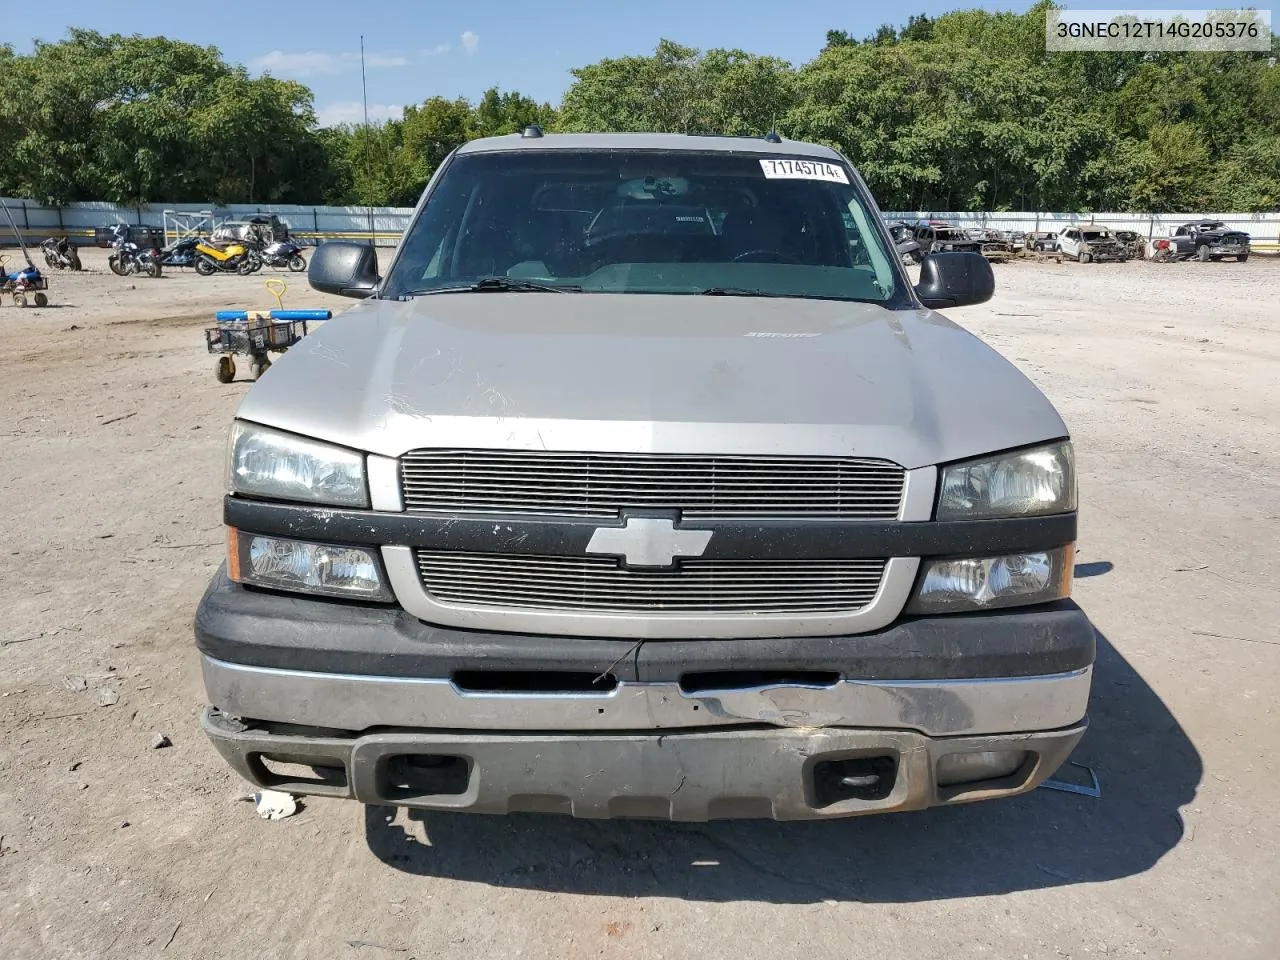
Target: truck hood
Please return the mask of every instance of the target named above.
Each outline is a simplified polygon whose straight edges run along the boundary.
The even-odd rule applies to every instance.
[[[427,295],[407,302],[366,300],[320,327],[283,355],[246,395],[237,414],[245,419],[392,458],[418,447],[880,457],[913,468],[1062,437],[1068,432],[1052,405],[1017,369],[975,336],[931,310],[888,310],[879,305],[821,300],[614,294],[475,293]]]

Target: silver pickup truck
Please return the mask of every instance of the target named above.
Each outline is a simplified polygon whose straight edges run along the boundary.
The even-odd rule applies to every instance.
[[[227,762],[255,785],[297,793],[429,809],[678,819],[838,817],[1009,796],[1034,788],[1063,762],[1084,733],[1096,636],[1070,597],[1077,523],[1074,457],[1066,426],[1047,399],[1003,357],[934,310],[991,298],[993,270],[977,253],[930,254],[912,286],[862,179],[844,156],[822,146],[764,138],[664,135],[552,135],[535,129],[463,145],[436,171],[384,273],[371,245],[331,242],[318,248],[308,271],[314,288],[362,300],[291,349],[247,392],[231,430],[225,516],[229,555],[200,603],[194,626],[209,702],[202,725]]]

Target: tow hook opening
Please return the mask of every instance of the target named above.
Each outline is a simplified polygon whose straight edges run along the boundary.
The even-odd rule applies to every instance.
[[[898,757],[892,754],[850,757],[834,760],[820,761],[814,764],[812,772],[812,787],[814,795],[814,806],[821,809],[850,800],[867,801],[880,801],[888,797],[897,783]]]
[[[384,794],[388,800],[404,800],[435,796],[456,796],[464,794],[467,790],[471,775],[471,764],[468,758],[462,756],[439,754],[401,754],[388,757],[384,770]]]
[[[258,754],[251,757],[261,768],[259,775],[264,784],[270,788],[282,787],[290,785],[326,786],[344,788],[348,785],[347,769],[340,759],[334,758],[329,764],[313,758],[292,757],[280,754]]]

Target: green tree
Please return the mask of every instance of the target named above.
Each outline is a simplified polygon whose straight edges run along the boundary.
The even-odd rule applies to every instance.
[[[45,200],[104,199],[127,204],[155,201],[287,201],[306,197],[317,166],[326,160],[315,133],[311,94],[305,86],[268,77],[251,78],[243,68],[226,65],[216,49],[154,37],[108,35],[73,28],[66,39],[52,44],[38,40],[31,56],[4,55],[0,72],[0,123],[11,143],[6,166],[0,167],[4,189]]]

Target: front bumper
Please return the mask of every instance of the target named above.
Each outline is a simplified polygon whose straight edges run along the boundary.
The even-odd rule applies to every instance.
[[[994,736],[936,739],[902,730],[764,728],[684,731],[665,734],[460,733],[441,731],[378,731],[359,736],[309,736],[250,727],[208,709],[202,723],[217,749],[242,776],[259,786],[297,793],[356,799],[364,803],[477,813],[541,812],[592,818],[647,818],[696,821],[719,819],[822,819],[906,810],[1009,796],[1035,788],[1064,761],[1084,733],[1084,722],[1063,730]],[[939,785],[936,770],[947,754],[1015,751],[1021,760],[1014,772],[996,779],[950,786]],[[313,775],[301,780],[279,764],[304,765]]]
[[[220,572],[201,601],[195,628],[210,704],[203,726],[217,748],[242,776],[261,787],[405,806],[478,812],[545,811],[592,817],[653,817],[696,820],[736,817],[795,819],[848,816],[1010,795],[1034,788],[1064,760],[1083,733],[1095,648],[1092,626],[1069,600],[1037,608],[964,616],[904,619],[883,630],[844,637],[723,640],[646,640],[498,634],[434,627],[400,610],[260,592],[233,584]],[[937,765],[948,753],[1014,752],[1020,759],[1014,772],[965,784],[941,783]],[[874,765],[876,789],[851,794],[831,772],[848,763]]]

